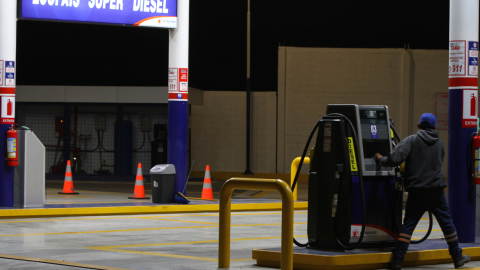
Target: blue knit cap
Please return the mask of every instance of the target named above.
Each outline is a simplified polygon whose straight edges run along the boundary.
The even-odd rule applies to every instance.
[[[437,124],[436,116],[430,113],[424,113],[420,118],[419,123],[422,128],[435,128]]]

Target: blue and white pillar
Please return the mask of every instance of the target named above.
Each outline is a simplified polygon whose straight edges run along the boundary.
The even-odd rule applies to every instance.
[[[6,132],[11,125],[15,123],[15,83],[16,71],[16,34],[17,4],[17,0],[1,0],[0,3],[0,109],[1,113],[0,118],[0,207],[14,207],[14,167],[8,166],[5,159]]]
[[[188,125],[188,61],[189,39],[189,0],[178,0],[177,5],[178,9],[177,14],[177,28],[169,30],[169,65],[168,86],[169,90],[168,113],[168,143],[167,148],[168,154],[167,159],[169,164],[174,164],[176,172],[175,192],[182,192],[187,180],[187,147]]]
[[[450,0],[449,72],[449,90],[448,167],[448,200],[453,221],[457,231],[459,242],[466,243],[475,242],[475,207],[476,187],[471,181],[470,177],[471,173],[469,164],[470,159],[467,155],[471,134],[476,131],[478,110],[478,44],[479,0]]]

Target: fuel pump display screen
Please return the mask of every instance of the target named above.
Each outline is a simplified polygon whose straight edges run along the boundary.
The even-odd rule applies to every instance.
[[[381,119],[385,121],[386,124],[386,114],[385,110],[360,110],[360,118],[363,119]]]
[[[375,118],[373,119],[377,118],[377,111],[372,110],[370,111],[365,111],[367,118]]]
[[[365,165],[366,171],[375,171],[390,170],[390,168],[382,168],[376,165],[375,161],[371,158],[377,153],[384,155],[387,155],[390,151],[389,138],[390,134],[388,129],[387,116],[385,109],[379,108],[375,110],[371,109],[359,110],[360,114],[360,122],[363,146]]]

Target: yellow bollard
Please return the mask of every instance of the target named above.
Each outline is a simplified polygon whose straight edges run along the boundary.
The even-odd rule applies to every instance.
[[[220,206],[219,217],[220,221],[219,228],[219,249],[218,268],[230,268],[230,238],[231,216],[231,196],[234,189],[257,190],[262,190],[277,191],[281,194],[282,200],[282,222],[281,245],[281,251],[282,255],[281,262],[281,270],[293,270],[293,240],[294,202],[291,190],[288,184],[282,180],[278,179],[237,178],[231,178],[225,182],[220,192]]]
[[[291,182],[290,187],[292,187],[297,170],[301,160],[301,157],[298,157],[294,159],[291,165]],[[298,179],[297,182],[294,192],[293,190],[293,197],[294,201],[297,201],[298,199]],[[310,158],[305,156],[303,164],[310,164]]]

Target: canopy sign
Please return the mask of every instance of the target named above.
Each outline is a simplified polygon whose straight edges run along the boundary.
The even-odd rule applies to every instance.
[[[102,23],[168,28],[177,28],[177,0],[19,0],[20,5],[19,10],[19,17],[25,19],[38,19],[68,21],[96,23]]]

